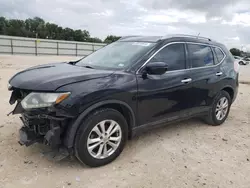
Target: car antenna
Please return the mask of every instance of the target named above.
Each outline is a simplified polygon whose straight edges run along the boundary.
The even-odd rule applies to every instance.
[[[199,38],[200,32],[199,32],[197,36],[197,40]]]

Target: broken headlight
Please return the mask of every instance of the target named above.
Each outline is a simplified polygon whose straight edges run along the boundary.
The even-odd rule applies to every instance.
[[[65,99],[70,95],[70,92],[62,93],[39,93],[33,92],[29,94],[21,101],[21,104],[24,109],[40,108],[49,107],[55,104],[57,104],[64,100]]]
[[[12,88],[12,87],[9,82],[7,85],[8,90],[11,90]]]

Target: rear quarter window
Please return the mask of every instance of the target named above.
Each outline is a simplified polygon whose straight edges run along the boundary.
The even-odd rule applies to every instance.
[[[225,55],[220,48],[216,47],[213,47],[213,48],[215,55],[215,60],[216,58],[215,64],[218,64],[224,59]]]

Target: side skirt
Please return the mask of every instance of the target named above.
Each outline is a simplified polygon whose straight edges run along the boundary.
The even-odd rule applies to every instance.
[[[152,122],[138,126],[132,129],[132,137],[138,136],[139,135],[150,130],[157,128],[163,127],[169,124],[170,124],[183,121],[184,120],[190,119],[195,117],[199,117],[206,116],[209,109],[209,107],[208,107],[204,109],[205,110],[198,113],[191,114],[187,114],[180,116],[174,116],[167,118],[162,119],[154,122]]]

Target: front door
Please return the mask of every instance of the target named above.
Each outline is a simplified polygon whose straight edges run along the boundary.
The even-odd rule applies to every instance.
[[[143,77],[141,73],[137,74],[138,90],[138,94],[137,98],[138,104],[138,125],[154,124],[161,123],[161,122],[174,120],[186,115],[188,115],[188,110],[193,107],[190,104],[189,100],[192,96],[192,91],[191,87],[192,79],[191,81],[190,71],[186,69],[186,58],[185,47],[184,43],[173,43],[167,45],[163,48],[154,56],[150,58],[148,62],[165,62],[168,64],[168,68],[165,74],[161,75],[147,75],[147,77]],[[143,72],[146,66],[144,66],[140,72]]]

